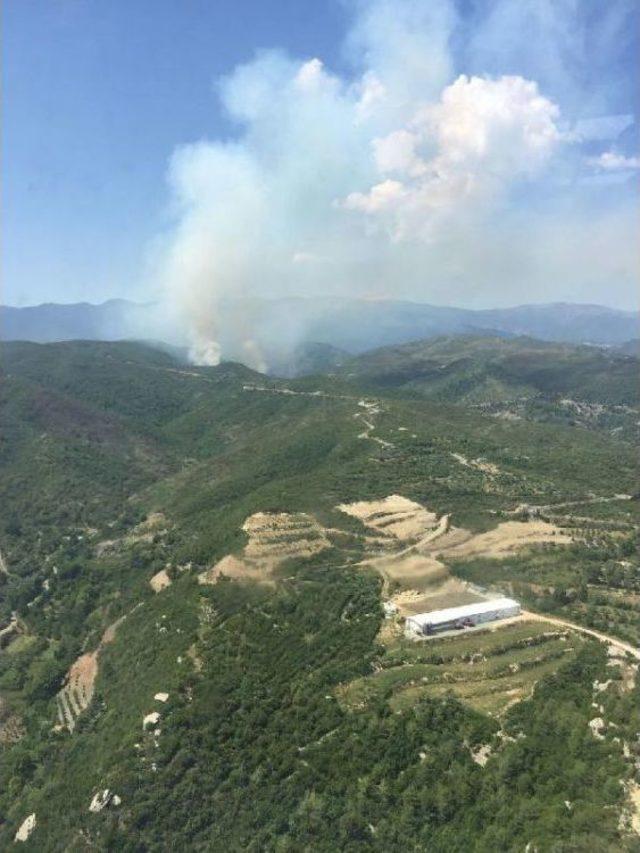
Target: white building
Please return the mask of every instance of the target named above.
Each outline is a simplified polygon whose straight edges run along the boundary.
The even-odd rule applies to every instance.
[[[423,613],[407,617],[405,625],[408,634],[422,636],[445,631],[465,628],[518,615],[521,611],[519,603],[512,599],[506,598],[498,598],[491,600],[485,600],[466,605]]]

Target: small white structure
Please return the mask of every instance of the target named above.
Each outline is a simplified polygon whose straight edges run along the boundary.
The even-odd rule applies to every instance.
[[[449,630],[457,630],[518,615],[521,611],[519,603],[509,598],[499,598],[492,600],[480,601],[466,605],[423,613],[408,617],[405,622],[407,634],[414,636],[430,635]]]
[[[15,835],[15,842],[26,842],[36,827],[36,814],[32,813],[22,823]]]

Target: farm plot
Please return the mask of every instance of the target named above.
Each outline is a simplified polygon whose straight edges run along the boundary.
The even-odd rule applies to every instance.
[[[81,655],[71,666],[65,678],[64,686],[55,696],[58,722],[59,726],[73,732],[78,717],[89,705],[92,699],[99,666],[99,656],[104,647],[115,639],[117,629],[127,616],[125,615],[108,627],[103,634],[98,648],[91,652]]]
[[[359,565],[374,568],[385,580],[384,594],[390,597],[402,617],[429,610],[470,603],[483,599],[468,584],[450,575],[448,563],[480,556],[502,559],[528,548],[549,544],[569,544],[572,540],[569,534],[552,524],[538,519],[503,522],[490,531],[478,534],[453,526],[448,515],[438,516],[422,505],[399,495],[392,495],[377,501],[361,501],[349,504],[340,504],[337,509],[362,523],[365,528],[375,531],[378,538],[369,545],[367,555]]]
[[[243,580],[252,580],[264,583],[273,583],[273,572],[282,564],[291,559],[309,558],[331,546],[324,529],[311,515],[304,513],[256,513],[246,519],[242,529],[247,535],[248,541],[240,556],[227,555],[212,567],[199,575],[199,582],[205,584],[216,583],[221,576]]]
[[[356,710],[384,698],[395,712],[410,707],[423,697],[453,695],[474,708],[497,716],[512,704],[527,697],[540,678],[554,671],[559,665],[572,657],[587,640],[570,630],[551,630],[542,623],[519,621],[491,630],[419,644],[399,638],[389,643],[386,652],[378,662],[376,671],[342,686],[337,691],[338,700],[346,710]]]
[[[437,515],[421,505],[400,495],[391,495],[379,501],[360,501],[349,504],[342,504],[338,506],[339,510],[359,520],[367,527],[371,528],[380,534],[389,536],[401,541],[408,541],[417,539],[436,527]]]

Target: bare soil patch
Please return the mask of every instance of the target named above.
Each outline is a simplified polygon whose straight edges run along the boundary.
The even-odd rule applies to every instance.
[[[98,663],[99,655],[104,646],[112,642],[115,638],[118,626],[124,621],[126,615],[121,617],[109,626],[104,632],[99,645],[94,651],[83,654],[72,664],[65,678],[64,686],[56,695],[57,715],[60,726],[67,728],[71,733],[75,727],[77,718],[89,705],[93,696],[96,678],[98,673]]]
[[[451,456],[462,465],[482,472],[488,475],[495,476],[501,473],[499,467],[493,463],[481,458],[468,460],[468,458],[461,454],[457,453],[450,453]]]
[[[527,547],[545,544],[569,544],[573,538],[555,525],[543,521],[531,520],[521,522],[513,521],[503,522],[492,530],[473,536],[466,541],[443,550],[441,542],[440,552],[443,559],[460,559],[468,557],[477,557],[500,558]]]
[[[487,532],[476,534],[462,528],[451,527],[448,515],[441,517],[418,503],[399,495],[391,495],[379,501],[362,501],[339,505],[337,509],[359,520],[367,527],[376,531],[377,537],[370,544],[369,555],[359,565],[373,567],[385,579],[385,595],[390,595],[401,616],[478,601],[483,598],[461,581],[451,578],[447,564],[455,560],[475,557],[504,558],[524,548],[548,544],[565,544],[571,542],[571,536],[556,525],[534,518],[524,521],[508,521]]]
[[[362,501],[349,504],[342,504],[338,506],[341,511],[359,520],[366,526],[388,536],[392,536],[401,541],[409,541],[413,539],[417,539],[435,527],[437,522],[437,515],[418,503],[399,495],[391,495],[381,500],[375,501]]]
[[[246,519],[243,528],[249,539],[240,555],[227,555],[212,567],[199,575],[199,583],[214,583],[222,576],[239,580],[251,580],[263,583],[274,583],[273,572],[282,564],[291,559],[306,559],[331,546],[325,531],[313,516],[304,513],[256,513]]]
[[[469,590],[464,582],[445,574],[444,578],[435,583],[432,588],[421,591],[410,589],[402,591],[392,596],[392,602],[397,606],[399,615],[405,617],[429,611],[464,605],[482,600],[480,596]]]

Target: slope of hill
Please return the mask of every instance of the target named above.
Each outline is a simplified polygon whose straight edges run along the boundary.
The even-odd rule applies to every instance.
[[[628,405],[638,405],[640,394],[637,382],[638,360],[634,356],[592,347],[545,343],[529,338],[508,339],[464,336],[415,342],[401,346],[383,348],[344,362],[338,374],[372,388],[392,388],[434,399],[467,402],[496,402],[537,395],[574,397],[583,401]]]
[[[195,369],[167,352],[125,343],[3,344],[3,433],[0,453],[0,847],[7,848],[23,824],[26,850],[294,849],[525,849],[633,849],[633,798],[640,696],[631,663],[595,640],[525,618],[510,627],[415,645],[404,640],[395,619],[384,619],[381,601],[394,602],[400,611],[478,598],[478,587],[515,594],[539,614],[552,613],[636,644],[640,638],[638,564],[632,541],[638,525],[634,448],[625,431],[584,428],[578,423],[497,417],[472,401],[486,398],[487,378],[534,393],[560,393],[601,406],[626,394],[626,373],[613,358],[597,363],[599,380],[589,381],[593,351],[520,342],[457,340],[426,344],[427,355],[371,353],[343,373],[292,380],[270,379],[237,364]],[[449,383],[433,395],[423,359],[453,365]],[[467,383],[462,394],[452,382],[456,370]]]

